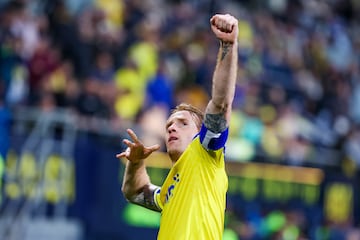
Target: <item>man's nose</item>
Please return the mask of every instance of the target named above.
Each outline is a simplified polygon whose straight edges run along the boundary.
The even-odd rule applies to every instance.
[[[176,131],[176,123],[172,123],[168,128],[168,132],[170,132],[168,133]]]

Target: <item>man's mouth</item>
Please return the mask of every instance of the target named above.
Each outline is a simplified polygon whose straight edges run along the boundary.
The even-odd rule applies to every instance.
[[[179,139],[177,137],[171,136],[173,137],[169,137],[168,142],[169,142]]]

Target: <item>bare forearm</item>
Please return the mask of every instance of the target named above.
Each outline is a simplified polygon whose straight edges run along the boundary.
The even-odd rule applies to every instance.
[[[238,45],[236,41],[233,43],[226,43],[221,41],[218,56],[217,62],[213,77],[212,94],[212,98],[207,108],[206,113],[213,114],[223,113],[228,120],[231,112],[231,107],[235,92],[236,77],[237,73],[238,57],[237,51]]]
[[[156,211],[160,212],[161,210],[155,202],[154,193],[160,189],[158,186],[151,184],[150,179],[146,171],[145,165],[142,160],[140,163],[134,164],[130,162],[127,162],[124,175],[122,187],[122,191],[128,201],[133,203],[147,208]]]
[[[129,161],[126,164],[125,172],[124,174],[122,187],[122,191],[125,196],[128,200],[141,191],[145,185],[149,185],[150,184],[150,180],[148,174],[147,174],[144,162],[142,161],[138,163],[134,164]]]

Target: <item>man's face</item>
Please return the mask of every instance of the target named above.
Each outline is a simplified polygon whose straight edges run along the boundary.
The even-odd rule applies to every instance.
[[[165,139],[167,150],[172,161],[175,162],[185,150],[192,140],[194,136],[198,133],[198,129],[195,122],[193,117],[190,112],[186,111],[180,111],[171,115],[168,119],[166,125],[166,130]]]

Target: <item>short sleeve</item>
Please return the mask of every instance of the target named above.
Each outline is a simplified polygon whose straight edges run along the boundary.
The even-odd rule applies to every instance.
[[[163,208],[163,204],[162,204],[160,196],[161,188],[159,188],[155,190],[154,193],[154,201],[157,207],[162,210]]]

